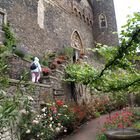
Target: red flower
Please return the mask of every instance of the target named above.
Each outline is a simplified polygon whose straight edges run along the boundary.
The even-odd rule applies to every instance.
[[[42,72],[45,73],[49,73],[50,71],[50,69],[48,68],[42,68]]]
[[[61,100],[57,100],[56,103],[58,106],[61,106],[65,103]]]
[[[123,128],[124,127],[122,123],[119,123],[118,126],[118,128]]]

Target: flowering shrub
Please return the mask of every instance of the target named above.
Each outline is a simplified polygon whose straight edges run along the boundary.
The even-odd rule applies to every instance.
[[[72,112],[74,112],[75,116],[75,126],[76,128],[79,124],[80,126],[80,123],[86,119],[86,113],[87,112],[83,111],[82,106],[75,106],[71,108]]]
[[[26,140],[28,135],[29,139],[31,139],[32,138],[41,140],[50,140],[54,138],[59,134],[62,132],[67,132],[67,128],[69,128],[73,122],[74,120],[74,112],[72,112],[70,111],[68,106],[62,101],[60,100],[55,101],[57,102],[47,103],[46,103],[45,107],[42,108],[40,114],[32,116],[32,118],[28,116],[24,115],[23,118],[29,117],[30,121],[29,119],[27,123],[26,122],[24,129],[23,136],[27,137],[26,138]],[[31,114],[30,115],[31,117]]]
[[[109,97],[105,95],[98,97],[94,99],[95,104],[94,102],[94,104],[96,112],[105,113],[106,113],[107,110],[108,112],[108,105],[110,101]]]
[[[107,139],[104,133],[107,129],[116,128],[124,128],[132,126],[133,118],[133,113],[130,111],[125,109],[121,112],[116,112],[115,114],[108,117],[107,117],[103,126],[103,127],[98,129],[98,132],[96,136],[96,140],[107,140]]]
[[[121,128],[130,127],[132,124],[133,119],[133,115],[130,111],[124,110],[122,112],[118,113],[118,112],[111,116],[106,118],[106,121],[104,127],[108,129],[111,128]]]
[[[42,68],[42,72],[44,76],[49,74],[50,73],[50,69],[48,68]]]

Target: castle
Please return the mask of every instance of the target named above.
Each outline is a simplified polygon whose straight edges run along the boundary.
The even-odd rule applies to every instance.
[[[96,42],[97,42],[109,45],[118,45],[118,36],[112,33],[117,31],[117,27],[116,22],[114,6],[113,0],[106,0],[108,1],[102,0],[0,0],[0,40],[2,44],[3,38],[2,24],[8,21],[10,24],[17,37],[20,41],[20,44],[28,51],[35,55],[40,56],[44,53],[49,50],[58,49],[64,46],[70,46],[78,50],[83,50],[86,48],[90,48],[94,47]]]

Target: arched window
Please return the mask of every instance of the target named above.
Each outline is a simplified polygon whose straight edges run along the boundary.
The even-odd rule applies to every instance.
[[[80,12],[78,12],[80,19],[82,19],[82,16]]]
[[[100,14],[99,17],[99,27],[102,28],[107,28],[107,23],[106,16],[104,14]]]
[[[5,9],[1,9],[0,7],[0,30],[2,30],[2,27],[5,22],[6,24],[7,17],[6,10]]]
[[[39,0],[38,3],[38,7],[37,11],[38,9],[38,14],[37,18],[38,20],[38,24],[40,28],[44,29],[44,13],[45,9],[44,5],[43,0]]]
[[[74,8],[74,13],[77,17],[78,16],[78,12],[76,8]]]
[[[73,62],[77,62],[79,60],[80,56],[80,52],[83,51],[83,47],[81,38],[78,32],[76,31],[75,30],[72,34],[71,39],[71,47],[74,48],[73,61]]]
[[[4,22],[4,13],[0,12],[0,30],[2,30],[2,26]]]
[[[90,24],[92,27],[92,23],[93,24],[91,20],[90,19]]]
[[[88,26],[90,24],[88,16],[86,19]]]
[[[83,13],[82,17],[85,22],[86,20],[85,15]]]

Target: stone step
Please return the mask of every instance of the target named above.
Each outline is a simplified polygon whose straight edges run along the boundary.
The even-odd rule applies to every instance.
[[[65,94],[64,95],[64,90],[62,89],[53,89],[53,95],[56,96],[64,96]]]

